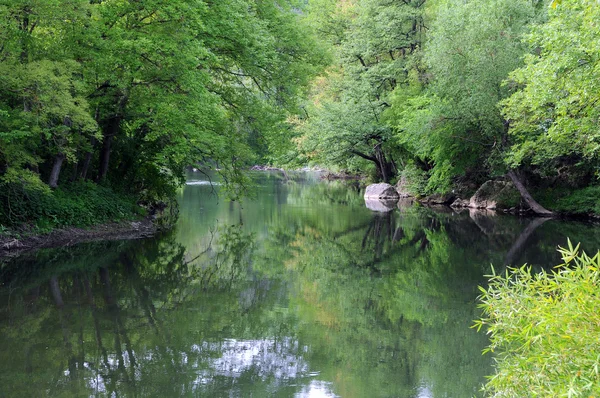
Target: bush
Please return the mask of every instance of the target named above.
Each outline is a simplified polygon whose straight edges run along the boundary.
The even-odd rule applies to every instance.
[[[137,205],[134,197],[117,193],[109,188],[85,181],[80,181],[62,186],[53,191],[36,189],[18,183],[4,184],[0,185],[0,224],[13,228],[32,229],[38,232],[46,232],[54,228],[70,226],[84,227],[107,222],[136,218],[145,211]]]
[[[555,271],[532,274],[530,267],[509,268],[504,275],[491,274],[489,287],[480,297],[484,314],[474,325],[478,330],[485,325],[490,336],[490,346],[485,350],[496,353],[496,374],[490,378],[484,389],[491,397],[593,397],[600,393],[600,272],[600,252],[593,257],[579,251],[579,245],[574,249],[569,241],[567,249],[559,249],[564,262]]]
[[[600,214],[600,186],[590,186],[585,188],[574,190],[559,189],[557,190],[547,190],[539,193],[540,203],[554,211],[566,213],[579,214]]]
[[[416,196],[423,196],[427,195],[431,193],[427,188],[428,184],[428,176],[427,172],[420,169],[416,166],[410,163],[409,162],[401,172],[401,178],[404,178],[407,183],[406,187],[409,193]]]

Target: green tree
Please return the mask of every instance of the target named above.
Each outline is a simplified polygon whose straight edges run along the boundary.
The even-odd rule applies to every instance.
[[[321,67],[321,49],[314,44],[312,28],[305,21],[302,1],[276,2],[272,0],[231,0],[216,2],[194,0],[154,1],[83,1],[20,0],[0,2],[0,34],[2,38],[0,66],[0,180],[4,188],[3,202],[20,201],[35,187],[49,195],[48,185],[53,188],[69,180],[92,179],[123,193],[134,194],[145,203],[171,199],[184,179],[184,167],[199,162],[217,166],[225,177],[232,195],[238,195],[247,180],[240,169],[258,156],[264,159],[273,154],[284,152],[286,119],[298,110],[297,101],[309,79]],[[66,164],[72,167],[70,175],[61,172]]]
[[[522,35],[527,32],[531,24],[543,17],[545,11],[540,2],[524,2],[512,0],[489,0],[477,2],[462,2],[442,1],[432,7],[427,40],[424,49],[424,56],[427,66],[427,75],[416,81],[410,90],[397,89],[393,101],[390,118],[397,132],[397,139],[411,152],[426,162],[429,175],[428,191],[448,191],[454,178],[468,174],[474,179],[506,173],[502,157],[505,145],[508,124],[502,116],[497,106],[498,101],[509,96],[510,88],[502,84],[510,72],[521,64],[521,58],[527,48],[522,42]]]
[[[351,159],[356,156],[373,163],[379,179],[389,182],[398,171],[394,160],[398,147],[392,139],[391,130],[382,120],[382,113],[389,105],[389,93],[396,88],[406,84],[409,72],[415,67],[413,59],[423,38],[424,23],[423,16],[424,1],[390,2],[375,0],[363,0],[354,2],[330,2],[328,19],[320,17],[321,30],[331,32],[331,22],[343,18],[346,29],[343,33],[337,30],[328,36],[334,48],[336,58],[335,65],[325,79],[317,81],[312,98],[312,104],[308,107],[307,118],[299,123],[303,137],[299,139],[301,150],[309,158],[316,154],[316,160],[355,170],[364,164]]]
[[[600,114],[600,89],[598,68],[600,56],[599,33],[595,23],[600,16],[600,8],[595,1],[577,0],[563,3],[550,10],[548,22],[535,26],[525,40],[533,51],[525,57],[525,65],[511,73],[507,86],[516,88],[515,93],[501,103],[503,115],[510,123],[509,133],[511,141],[510,149],[506,155],[506,162],[513,167],[526,166],[540,168],[544,176],[556,176],[564,173],[565,169],[576,175],[597,175],[599,163],[600,136],[597,127],[597,121]],[[571,183],[577,185],[590,180],[585,177]],[[573,168],[583,170],[579,173],[574,173]]]

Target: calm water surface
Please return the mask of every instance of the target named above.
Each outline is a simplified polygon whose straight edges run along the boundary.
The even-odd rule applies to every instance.
[[[256,174],[256,199],[234,204],[220,196],[197,174],[192,174],[180,198],[181,214],[176,230],[149,240],[85,244],[70,248],[46,250],[2,264],[0,270],[0,397],[181,397],[468,397],[476,396],[485,376],[493,372],[491,357],[481,355],[487,337],[468,328],[477,316],[476,298],[492,263],[499,269],[506,263],[550,266],[559,262],[555,247],[565,244],[567,235],[593,251],[600,246],[600,228],[584,223],[533,220],[476,213],[426,209],[405,203],[385,215],[367,209],[357,188],[345,184],[320,182],[314,175],[300,174],[285,182],[279,174]]]

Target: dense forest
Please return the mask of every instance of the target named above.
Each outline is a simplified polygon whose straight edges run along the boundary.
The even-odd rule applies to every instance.
[[[41,229],[74,224],[91,224],[135,215],[140,204],[147,208],[170,199],[184,180],[184,166],[199,164],[219,169],[234,199],[245,187],[244,167],[259,162],[291,167],[309,164],[370,175],[371,179],[393,183],[402,179],[414,195],[473,191],[488,179],[511,179],[528,206],[540,214],[549,210],[582,213],[600,213],[598,177],[600,140],[597,124],[599,115],[600,4],[591,0],[486,0],[476,1],[428,0],[224,0],[161,0],[7,0],[0,2],[0,225],[5,226],[28,225]]]

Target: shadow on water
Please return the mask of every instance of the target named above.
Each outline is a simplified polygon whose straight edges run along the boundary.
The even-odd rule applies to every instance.
[[[484,284],[490,265],[530,263],[544,268],[559,261],[554,248],[568,237],[588,248],[599,247],[600,234],[595,225],[521,218],[483,213],[405,206],[389,212],[374,212],[366,208],[358,190],[340,183],[326,184],[308,177],[264,175],[257,182],[257,198],[240,203],[217,200],[206,183],[187,186],[181,197],[181,218],[174,232],[143,241],[90,243],[64,249],[44,250],[2,265],[0,274],[0,396],[226,396],[459,397],[476,396],[485,376],[492,372],[490,357],[480,355],[487,338],[469,328],[478,314],[476,306],[477,286]]]

